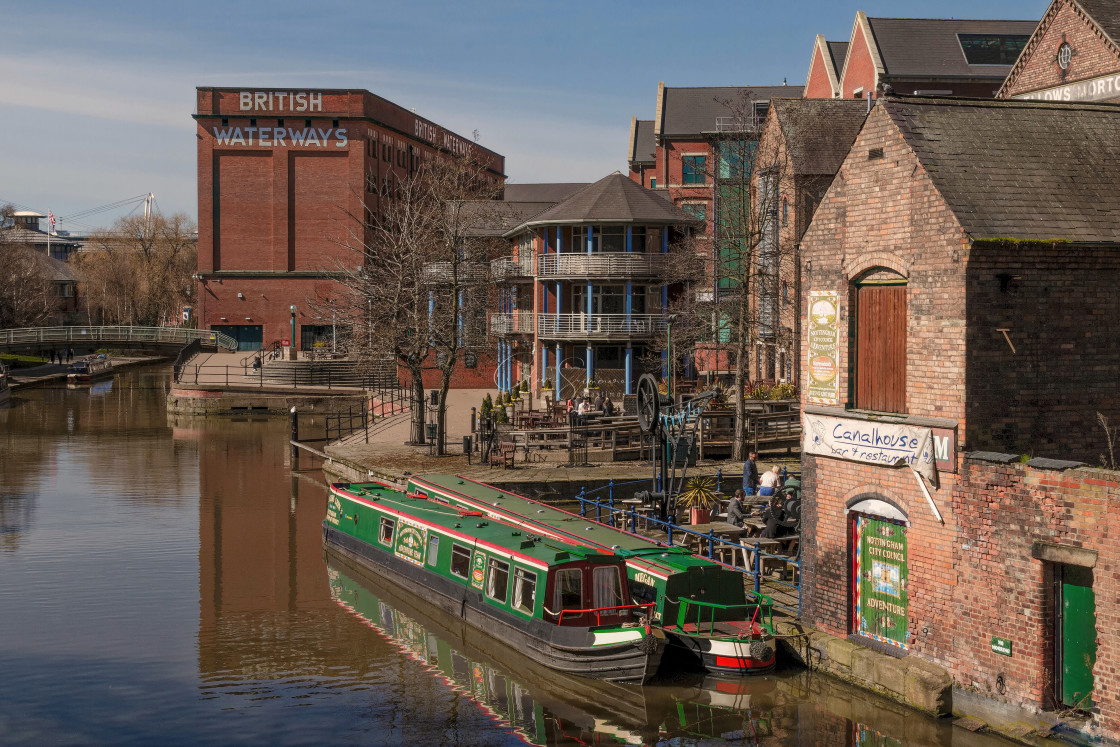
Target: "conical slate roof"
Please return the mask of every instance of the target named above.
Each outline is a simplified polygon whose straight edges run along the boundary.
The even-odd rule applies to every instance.
[[[541,225],[607,223],[625,224],[666,225],[689,224],[698,222],[658,193],[641,186],[619,172],[616,172],[583,188],[549,209],[533,217],[506,234],[512,237],[528,228]]]

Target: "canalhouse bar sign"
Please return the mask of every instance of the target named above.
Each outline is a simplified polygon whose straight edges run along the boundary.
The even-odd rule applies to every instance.
[[[839,382],[838,345],[839,341],[838,314],[839,293],[835,291],[810,291],[809,298],[808,362],[809,366],[808,401],[813,404],[837,406],[839,402]]]
[[[937,468],[932,428],[841,418],[805,413],[803,417],[803,453],[812,454],[851,461],[888,466],[907,465],[933,485],[937,485]]]

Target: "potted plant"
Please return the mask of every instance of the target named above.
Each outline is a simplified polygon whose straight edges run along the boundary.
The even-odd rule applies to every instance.
[[[710,522],[712,510],[718,508],[719,504],[715,487],[715,478],[708,476],[692,477],[686,484],[685,490],[680,493],[679,505],[688,510],[691,524],[698,524]]]
[[[546,378],[544,382],[541,387],[541,391],[553,391],[553,388],[551,380]]]
[[[594,378],[588,379],[587,388],[589,390],[596,390],[600,388],[597,382]]]

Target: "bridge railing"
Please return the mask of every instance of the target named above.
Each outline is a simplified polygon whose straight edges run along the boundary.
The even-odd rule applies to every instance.
[[[65,344],[69,346],[78,345],[82,346],[127,343],[156,343],[185,345],[194,340],[230,350],[237,350],[237,343],[235,339],[221,332],[177,327],[148,327],[127,325],[129,326],[77,326],[24,328],[0,330],[0,347]]]

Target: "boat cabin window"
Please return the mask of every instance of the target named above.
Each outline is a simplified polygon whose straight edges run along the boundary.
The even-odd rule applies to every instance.
[[[519,568],[515,569],[514,578],[513,601],[512,606],[516,609],[531,614],[535,605],[535,592],[537,580],[537,574]]]
[[[436,566],[438,559],[438,555],[439,535],[432,535],[429,540],[427,562],[429,565]]]
[[[487,596],[504,603],[507,597],[509,573],[509,564],[493,558],[488,559],[486,592]]]
[[[379,535],[380,542],[384,544],[391,544],[393,536],[395,521],[391,519],[383,517],[380,522]]]
[[[454,543],[452,548],[451,569],[451,573],[464,579],[469,578],[471,562],[471,549]]]
[[[572,569],[564,569],[557,572],[554,590],[554,598],[553,605],[557,611],[583,609],[582,590],[582,571],[576,567]]]
[[[593,572],[594,608],[614,607],[623,605],[619,568],[612,566],[596,567]]]

